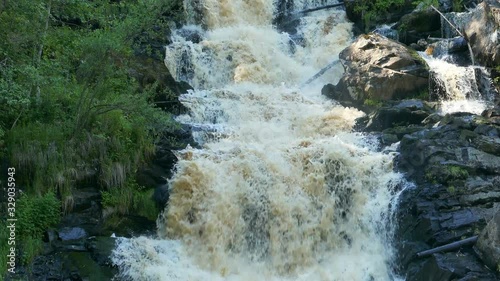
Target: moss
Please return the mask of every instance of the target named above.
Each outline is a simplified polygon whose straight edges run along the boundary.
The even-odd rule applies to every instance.
[[[452,3],[452,8],[453,12],[463,12],[465,7],[463,1],[464,0],[453,0]]]
[[[433,183],[439,183],[443,184],[454,183],[458,183],[468,178],[470,173],[465,168],[455,165],[446,165],[442,166],[432,166],[428,167],[425,175],[425,179]]]
[[[454,186],[450,185],[451,186],[448,186],[447,190],[450,194],[454,195],[452,194],[455,194],[456,190]]]
[[[447,174],[453,178],[454,179],[466,179],[469,175],[468,171],[465,169],[461,167],[457,166],[448,166]]]
[[[422,89],[421,91],[417,92],[417,93],[413,98],[417,99],[422,100],[428,101],[430,98],[430,97],[428,89]]]
[[[373,107],[377,107],[378,108],[383,106],[383,102],[379,100],[367,98],[367,99],[364,100],[363,103],[365,106]]]
[[[418,64],[423,65],[426,70],[430,70],[430,69],[426,61],[419,55],[417,51],[408,47],[407,46],[407,50],[412,57],[417,63]]]

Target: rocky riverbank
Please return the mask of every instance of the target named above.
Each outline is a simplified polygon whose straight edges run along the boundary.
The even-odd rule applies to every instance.
[[[352,45],[341,53],[340,57],[346,71],[337,85],[326,85],[323,89],[323,94],[346,106],[354,106],[366,112],[367,116],[357,120],[357,130],[378,136],[383,147],[397,144],[395,169],[403,173],[413,185],[401,194],[396,217],[398,224],[394,240],[397,248],[397,272],[409,281],[430,280],[436,281],[461,280],[498,280],[500,272],[500,224],[500,112],[498,91],[494,89],[489,108],[480,115],[463,112],[444,114],[439,109],[439,99],[444,98],[443,89],[436,86],[434,74],[429,72],[429,67],[407,55],[413,53],[405,45],[375,34],[369,34],[358,37]],[[489,30],[490,34],[497,34],[499,25],[498,3],[494,1],[485,1],[477,4],[478,8],[472,11],[468,21],[462,21],[460,27],[479,62],[488,67],[495,67],[499,44],[496,38],[485,36],[483,30]],[[432,20],[438,13],[429,9],[415,11],[401,17],[399,32],[401,41],[418,50],[429,35],[434,37],[439,28]],[[448,52],[453,53],[454,61],[466,64],[471,61],[466,47],[452,47],[458,45],[424,42],[434,50],[442,49],[435,56]],[[474,242],[428,255],[416,255],[420,252],[462,240],[470,237]],[[487,91],[479,81],[477,88],[482,93]],[[418,75],[406,72],[407,68],[418,70]],[[416,25],[424,18],[428,19],[426,25]],[[423,88],[416,87],[415,81],[421,81]],[[408,85],[411,90],[406,90],[398,85]],[[441,3],[441,9],[445,11],[445,3]],[[477,28],[484,25],[487,29]]]

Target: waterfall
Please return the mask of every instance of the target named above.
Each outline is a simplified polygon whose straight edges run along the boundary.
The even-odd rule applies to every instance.
[[[297,31],[303,41],[297,45],[288,34],[279,32],[271,25],[278,4],[271,0],[193,0],[184,2],[187,10],[204,13],[202,17],[192,15],[190,25],[174,33],[171,45],[167,46],[165,62],[174,78],[189,82],[195,89],[179,98],[189,109],[189,114],[178,116],[178,121],[198,128],[193,133],[201,148],[189,148],[176,152],[179,159],[174,175],[169,181],[170,198],[166,209],[158,219],[158,237],[120,238],[112,258],[124,277],[133,280],[350,280],[361,281],[394,279],[391,267],[393,259],[391,215],[395,197],[403,182],[403,176],[392,171],[392,154],[378,152],[379,147],[376,139],[351,131],[355,119],[363,115],[359,110],[339,106],[320,95],[321,85],[341,77],[342,69],[338,65],[306,87],[298,87],[323,67],[338,57],[339,52],[350,43],[352,25],[347,20],[343,11],[319,11],[302,18]],[[293,1],[293,11],[336,1],[303,1]]]
[[[445,54],[436,58],[431,57],[421,52],[421,56],[425,59],[429,66],[430,70],[430,94],[438,97],[440,101],[440,114],[445,114],[457,112],[467,112],[480,115],[485,110],[493,106],[494,99],[496,91],[493,84],[489,71],[485,68],[480,66],[459,66],[453,63],[448,62],[448,56]]]

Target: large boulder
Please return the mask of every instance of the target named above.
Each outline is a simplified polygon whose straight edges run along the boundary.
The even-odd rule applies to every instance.
[[[496,213],[494,217],[483,230],[479,237],[476,247],[477,245],[478,252],[482,259],[491,269],[496,270],[500,273],[500,208]]]
[[[434,10],[430,8],[425,9],[415,10],[410,13],[403,16],[400,20],[396,26],[399,32],[399,40],[406,44],[417,43],[421,39],[425,39],[429,37],[440,37],[441,33],[441,21],[439,13]]]
[[[499,40],[500,14],[500,3],[495,0],[488,0],[479,4],[477,8],[471,12],[471,19],[467,21],[464,27],[464,34],[468,40],[472,47],[473,52],[476,58],[483,64],[487,66],[494,67],[500,65],[500,44]]]
[[[366,99],[381,101],[396,99],[411,98],[427,92],[428,88],[428,66],[420,57],[416,52],[401,44],[377,34],[360,35],[352,44],[341,52],[339,57],[346,71],[343,76],[335,87],[327,86],[321,93],[339,101],[345,100],[351,101],[355,104],[363,104]]]

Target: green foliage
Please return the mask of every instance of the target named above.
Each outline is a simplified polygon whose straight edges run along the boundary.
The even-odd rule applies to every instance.
[[[450,185],[451,186],[448,186],[447,190],[450,194],[454,195],[452,194],[455,194],[456,190],[454,186]]]
[[[23,238],[21,242],[21,250],[22,254],[20,258],[21,259],[21,263],[26,265],[30,263],[41,251],[43,247],[43,243],[40,237],[39,237],[28,236]]]
[[[359,1],[356,1],[354,5],[354,12],[360,14],[363,21],[363,25],[365,29],[365,32],[368,32],[377,22],[385,19],[391,11],[396,11],[403,8],[407,5],[409,1],[403,0],[363,0]],[[421,4],[423,8],[429,7],[431,5],[439,7],[439,0],[418,0],[411,3],[416,6]],[[403,31],[407,26],[400,26],[400,31]],[[456,1],[462,1],[460,0],[453,0]]]
[[[53,192],[49,192],[42,196],[34,196],[24,195],[19,198],[16,205],[18,224],[18,232],[21,237],[26,237],[41,238],[44,231],[48,228],[56,225],[60,221],[61,213],[61,204]]]
[[[412,3],[416,6],[421,5],[423,9],[424,8],[427,8],[431,6],[431,5],[437,8],[439,7],[439,0],[417,0],[419,1],[415,1]]]
[[[466,179],[469,175],[468,171],[465,169],[461,167],[451,165],[453,166],[448,166],[448,169],[446,170],[446,174],[450,177],[454,179]]]
[[[42,194],[55,188],[62,197],[65,210],[71,209],[71,188],[78,182],[95,176],[103,188],[120,187],[154,153],[154,144],[161,133],[175,130],[178,126],[169,114],[155,107],[151,102],[157,91],[157,87],[145,87],[133,78],[135,55],[155,55],[153,51],[147,52],[145,48],[151,40],[163,38],[172,20],[182,21],[182,0],[118,1],[97,0],[93,1],[82,1],[20,0],[16,1],[5,1],[0,7],[0,36],[6,40],[0,40],[0,156],[4,151],[19,171],[20,184],[27,186],[30,192]]]
[[[378,19],[382,17],[392,8],[396,8],[396,9],[401,7],[405,4],[406,0],[363,0],[357,1],[354,7],[354,12],[361,14],[361,15],[366,32],[373,26]]]
[[[41,0],[5,0],[0,5],[0,95],[0,158],[8,157],[12,166],[16,167],[16,183],[27,193],[19,199],[17,207],[20,260],[28,264],[41,249],[41,236],[44,230],[56,224],[60,220],[61,210],[70,211],[73,202],[72,189],[78,182],[97,179],[103,190],[103,203],[115,206],[123,205],[122,214],[132,210],[153,219],[158,212],[151,198],[151,191],[145,191],[131,180],[137,169],[154,153],[155,142],[162,133],[175,131],[179,125],[173,121],[171,114],[157,108],[151,103],[158,90],[157,84],[141,85],[135,78],[135,61],[138,55],[155,57],[161,61],[161,48],[155,49],[150,47],[152,41],[167,40],[165,33],[174,21],[183,21],[182,0],[113,1],[103,0],[69,0],[63,1]],[[2,222],[0,226],[0,237],[3,242],[8,234]],[[5,254],[0,259],[0,272],[5,272]],[[5,243],[0,243],[0,252],[5,253]]]
[[[383,102],[378,100],[368,98],[364,100],[363,103],[366,106],[377,107],[381,107],[383,104]]]
[[[429,98],[430,98],[428,89],[425,89],[420,91],[413,97],[416,99],[425,100],[429,100]]]
[[[10,246],[5,242],[8,241],[9,233],[7,226],[3,218],[2,217],[2,221],[0,223],[0,238],[2,242],[0,244],[0,253],[2,253],[0,256],[0,280],[3,280],[3,276],[7,271],[7,254],[9,250]]]
[[[425,176],[427,180],[433,183],[439,183],[446,184],[452,182],[464,180],[469,177],[469,172],[464,168],[459,166],[453,165],[447,165],[443,166],[436,167],[436,166],[429,167],[428,171],[427,171]]]
[[[452,2],[452,6],[453,12],[463,12],[464,10],[464,5],[463,0],[453,0]]]
[[[158,215],[159,211],[152,199],[154,189],[147,190],[143,187],[138,185],[134,180],[128,180],[124,186],[120,188],[112,188],[106,191],[101,191],[102,201],[103,207],[108,208],[113,208],[118,214],[122,215],[131,212],[145,217],[151,220],[155,220]]]

